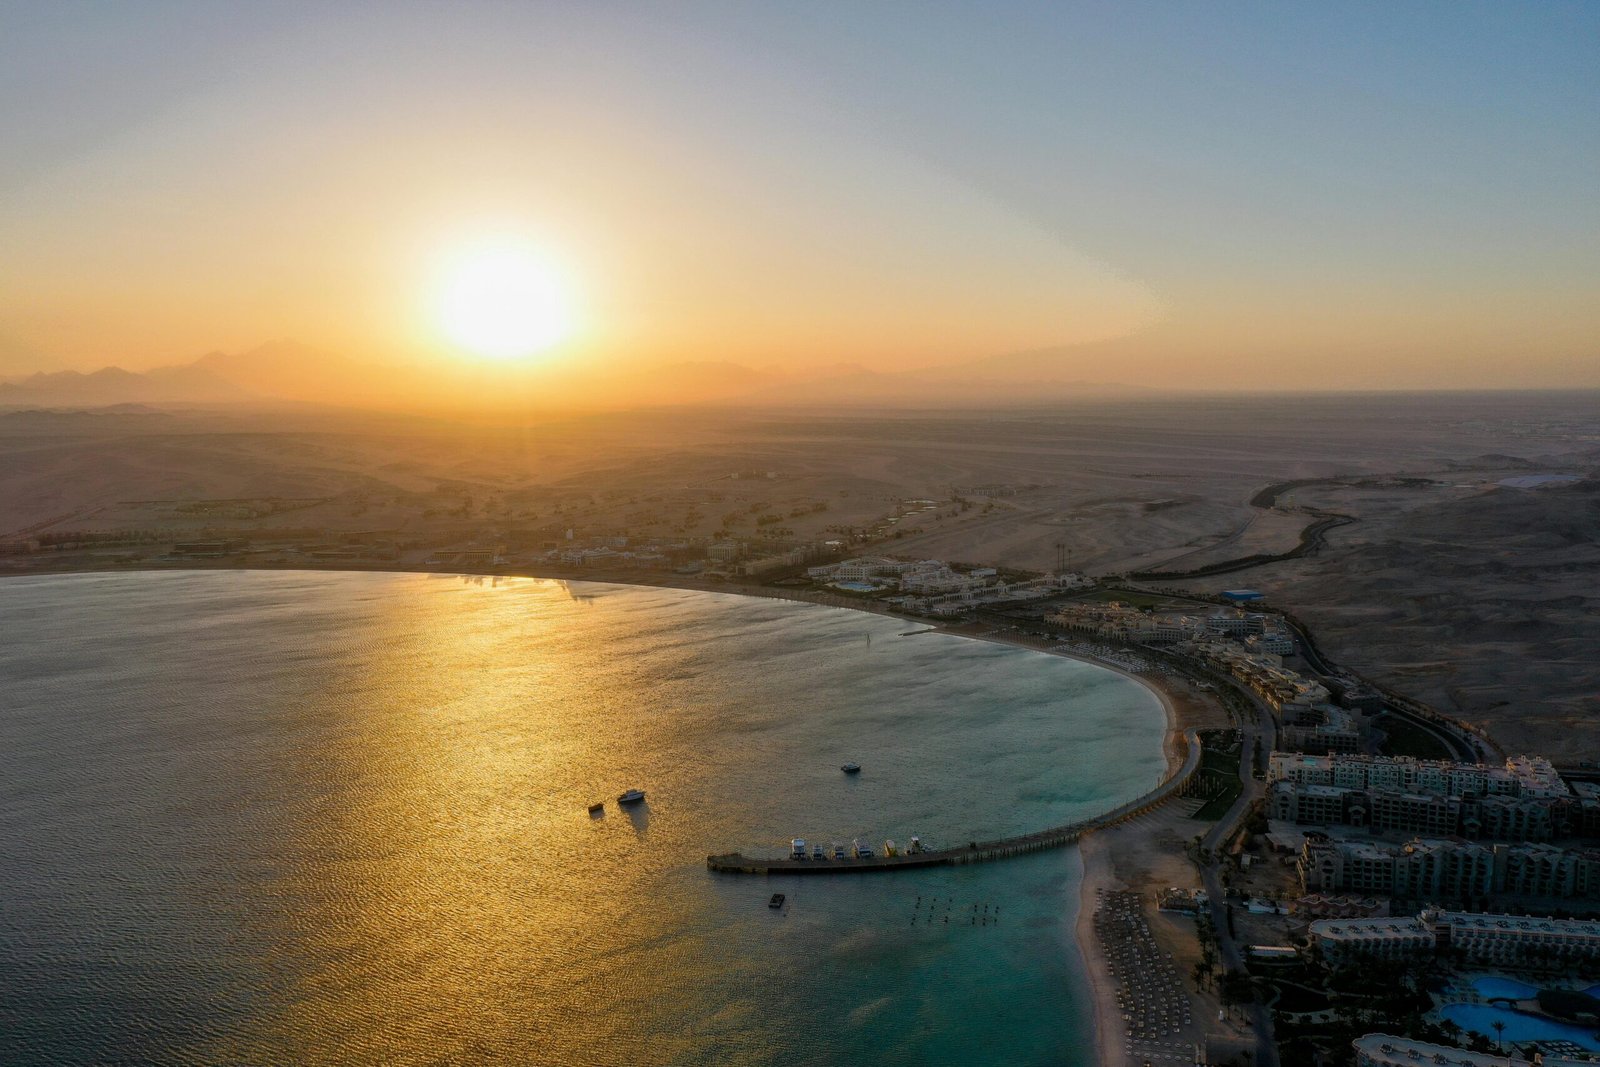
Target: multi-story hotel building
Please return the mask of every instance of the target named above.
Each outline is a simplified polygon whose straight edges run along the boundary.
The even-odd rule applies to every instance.
[[[1450,1046],[1444,1046],[1393,1035],[1374,1033],[1353,1040],[1357,1067],[1593,1067],[1593,1061],[1554,1056],[1542,1056],[1536,1062],[1503,1053],[1481,1053]]]
[[[1296,865],[1305,892],[1351,892],[1425,901],[1476,899],[1500,895],[1541,900],[1600,900],[1600,849],[1562,849],[1531,843],[1486,845],[1454,838],[1436,839],[1417,838],[1403,844],[1333,840],[1323,833],[1308,831]]]
[[[1343,966],[1367,959],[1392,960],[1421,959],[1438,952],[1463,961],[1510,966],[1538,963],[1543,965],[1600,958],[1600,921],[1559,919],[1499,914],[1484,914],[1428,909],[1417,916],[1318,920],[1310,923],[1309,934],[1322,957],[1333,966]]]

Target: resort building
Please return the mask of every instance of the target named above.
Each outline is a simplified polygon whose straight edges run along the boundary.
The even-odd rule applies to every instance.
[[[1352,1041],[1357,1067],[1537,1067],[1594,1067],[1593,1061],[1554,1056],[1542,1056],[1536,1062],[1504,1053],[1479,1053],[1451,1046],[1444,1046],[1393,1035],[1376,1033],[1365,1035]]]
[[[1308,931],[1322,958],[1335,967],[1366,959],[1393,960],[1420,959],[1437,953],[1476,963],[1507,965],[1541,964],[1600,959],[1600,921],[1556,919],[1498,914],[1484,914],[1428,909],[1414,917],[1331,919],[1313,921]]]
[[[1276,712],[1290,704],[1319,705],[1329,702],[1330,692],[1321,684],[1283,666],[1279,655],[1253,654],[1240,644],[1208,635],[1189,642],[1184,649],[1187,654],[1228,674],[1253,691]]]
[[[1215,613],[1205,619],[1205,628],[1207,632],[1240,637],[1263,633],[1265,629],[1264,616],[1258,614],[1250,615],[1238,611]]]
[[[1583,815],[1575,799],[1538,796],[1455,796],[1439,794],[1351,788],[1278,780],[1270,786],[1267,801],[1269,818],[1305,825],[1364,827],[1376,832],[1394,832],[1427,836],[1458,836],[1474,839],[1540,843],[1579,830]]]
[[[1426,901],[1507,896],[1543,900],[1600,900],[1600,849],[1557,849],[1547,845],[1520,843],[1485,845],[1454,838],[1434,839],[1417,838],[1403,844],[1363,841],[1338,841],[1315,831],[1306,833],[1296,868],[1304,892],[1352,892]]]
[[[814,579],[849,581],[864,581],[869,579],[897,577],[919,564],[880,557],[858,557],[831,564],[807,568],[807,576]]]
[[[740,558],[743,554],[743,548],[739,543],[734,541],[725,540],[712,543],[707,547],[706,554],[708,558],[723,562],[731,562]]]
[[[1434,928],[1438,936],[1438,950],[1479,962],[1511,964],[1600,959],[1600,921],[1470,913],[1430,910],[1419,917]]]
[[[994,572],[989,570],[989,576],[962,575],[941,562],[931,560],[912,565],[902,572],[899,577],[900,591],[920,595],[960,594],[979,589],[988,583]]]
[[[1252,653],[1285,656],[1293,655],[1295,651],[1295,644],[1292,636],[1286,630],[1275,630],[1252,635],[1245,640],[1245,648]]]
[[[1531,844],[1496,847],[1497,855],[1497,889],[1506,893],[1535,898],[1600,900],[1600,849],[1563,849],[1541,844]]]
[[[1329,703],[1311,704],[1290,703],[1283,705],[1280,711],[1282,722],[1281,736],[1285,747],[1298,751],[1326,754],[1331,753],[1359,753],[1362,746],[1362,730],[1357,716],[1348,710]]]
[[[1323,959],[1333,967],[1342,967],[1356,960],[1407,960],[1424,958],[1436,952],[1437,940],[1434,930],[1417,917],[1382,917],[1361,919],[1329,919],[1312,921],[1308,934]]]
[[[1289,908],[1290,915],[1303,920],[1366,918],[1385,916],[1389,915],[1389,902],[1387,898],[1313,894],[1307,894],[1291,902]]]
[[[1358,754],[1319,756],[1274,751],[1269,760],[1269,778],[1305,784],[1332,785],[1350,789],[1366,789],[1453,796],[1513,796],[1557,798],[1571,796],[1571,792],[1549,761],[1538,757],[1519,756],[1507,759],[1505,767]]]

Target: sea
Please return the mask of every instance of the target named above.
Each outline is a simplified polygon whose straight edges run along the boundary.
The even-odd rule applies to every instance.
[[[1089,992],[1074,937],[1081,866],[1074,848],[972,866],[831,877],[742,876],[709,872],[707,854],[787,855],[789,842],[948,845],[1048,827],[1112,808],[1162,779],[1164,710],[1145,686],[1100,667],[863,612],[731,594],[538,579],[375,573],[182,571],[23,577],[0,580],[0,1064],[961,1064],[1092,1064]],[[630,787],[647,793],[635,808],[615,802]]]

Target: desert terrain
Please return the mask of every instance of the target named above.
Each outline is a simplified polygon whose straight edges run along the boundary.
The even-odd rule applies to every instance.
[[[491,418],[282,408],[118,406],[88,409],[13,408],[0,416],[0,572],[149,565],[179,541],[228,538],[251,546],[246,565],[318,565],[357,555],[373,564],[416,565],[443,549],[492,545],[517,555],[596,541],[675,546],[691,557],[718,541],[739,541],[751,555],[801,548],[839,554],[877,553],[1045,572],[1058,567],[1204,591],[1251,585],[1311,625],[1328,655],[1444,710],[1487,725],[1503,744],[1565,758],[1593,758],[1600,746],[1600,420],[1600,395],[1527,393],[1091,400],[1045,408],[942,412],[708,408]],[[1308,525],[1329,526],[1292,558]]]

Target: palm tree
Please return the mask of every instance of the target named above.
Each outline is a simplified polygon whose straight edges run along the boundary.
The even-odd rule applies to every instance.
[[[1503,1032],[1505,1028],[1505,1023],[1500,1020],[1496,1020],[1491,1024],[1497,1035],[1496,1042],[1497,1052],[1503,1051]]]

